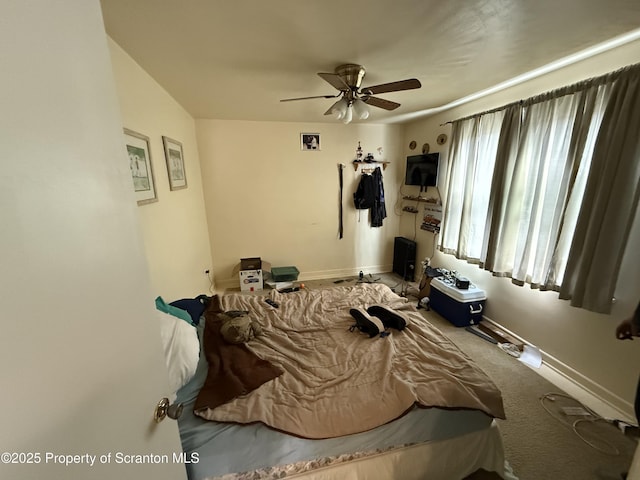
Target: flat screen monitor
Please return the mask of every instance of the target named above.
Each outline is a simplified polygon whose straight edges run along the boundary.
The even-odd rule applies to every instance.
[[[437,181],[439,162],[439,153],[432,153],[410,156],[407,157],[405,183],[407,185],[414,185],[424,187],[433,186],[437,186]]]

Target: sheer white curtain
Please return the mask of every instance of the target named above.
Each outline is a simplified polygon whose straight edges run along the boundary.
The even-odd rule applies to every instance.
[[[592,118],[590,122],[585,121],[583,135],[586,135],[582,151],[575,152],[572,169],[575,174],[575,179],[568,193],[568,198],[563,221],[555,252],[546,282],[546,287],[555,289],[563,284],[565,273],[579,213],[583,202],[587,179],[591,168],[591,160],[593,156],[596,141],[612,86],[611,84],[605,84],[586,92],[587,119]]]
[[[445,222],[442,229],[441,250],[472,262],[483,263],[483,239],[486,227],[491,181],[504,111],[500,111],[453,123],[452,142],[447,173],[448,184],[446,205],[444,215]]]
[[[530,283],[533,287],[559,288],[557,281],[566,262],[568,252],[557,250],[558,242],[563,224],[575,224],[576,212],[571,212],[566,209],[571,193],[579,200],[584,190],[584,184],[575,184],[581,160],[590,159],[593,151],[593,137],[598,128],[604,111],[603,92],[596,86],[586,90],[553,98],[537,99],[529,105],[523,105],[519,135],[511,138],[512,144],[507,147],[516,154],[506,154],[504,167],[508,173],[501,184],[495,184],[497,195],[504,191],[501,213],[493,217],[490,233],[498,236],[492,255],[494,259],[492,267],[494,272],[511,276],[516,283]],[[563,230],[570,236],[570,229]],[[588,164],[582,166],[588,170]]]

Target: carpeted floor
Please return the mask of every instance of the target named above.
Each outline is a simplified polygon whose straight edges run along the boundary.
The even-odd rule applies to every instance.
[[[456,327],[435,312],[420,309],[424,316],[447,336],[493,379],[502,392],[507,416],[506,420],[499,420],[499,426],[503,435],[506,457],[519,480],[569,479],[574,480],[622,480],[621,474],[629,468],[637,440],[625,436],[616,427],[602,420],[594,422],[580,421],[573,430],[571,423],[579,417],[571,417],[570,422],[562,412],[562,407],[571,407],[580,405],[576,400],[564,397],[564,392],[538,374],[532,369],[494,345],[461,328]],[[398,278],[384,275],[381,280],[390,285],[397,284]],[[558,393],[549,397],[542,397],[550,393]],[[593,446],[586,443],[582,438],[590,442]]]
[[[468,332],[463,328],[458,329],[432,311],[423,314],[451,339],[489,375],[502,391],[508,420],[500,420],[499,424],[503,437],[507,459],[520,480],[559,479],[589,480],[594,479],[621,479],[621,473],[628,469],[636,444],[635,440],[626,437],[614,426],[605,422],[579,422],[576,426],[577,433],[563,422],[566,417],[559,407],[578,405],[560,395],[553,395],[554,400],[540,400],[547,393],[564,393],[530,368],[492,344]],[[582,440],[578,433],[596,447],[592,447]]]
[[[620,480],[629,467],[637,441],[625,436],[614,426],[603,421],[591,422],[581,421],[573,429],[562,412],[561,407],[578,405],[575,401],[564,397],[562,391],[520,361],[510,356],[496,346],[460,328],[454,326],[435,312],[420,309],[424,316],[447,336],[481,368],[488,374],[502,391],[507,419],[498,421],[503,437],[506,457],[516,476],[521,480]],[[364,280],[385,283],[399,293],[407,292],[408,300],[418,302],[410,295],[417,290],[415,284],[404,284],[400,277],[394,274],[365,275]],[[320,280],[304,282],[307,288],[323,288],[353,285],[358,282],[358,277],[346,277],[342,279]],[[541,398],[550,393],[555,393],[553,400]],[[491,477],[478,475],[477,480]]]

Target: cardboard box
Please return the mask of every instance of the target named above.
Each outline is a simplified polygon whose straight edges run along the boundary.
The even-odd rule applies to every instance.
[[[431,286],[431,282],[433,278],[424,276],[419,285],[420,291],[419,289],[418,298],[420,300],[425,297],[429,297],[430,296]]]
[[[240,287],[241,291],[257,291],[263,289],[263,275],[261,269],[256,269],[252,270],[241,270],[239,273],[240,283]]]
[[[444,275],[441,272],[438,268],[434,268],[428,265],[422,275],[419,285],[419,289],[418,298],[420,300],[425,297],[429,297],[431,288],[431,282],[434,278],[438,278]]]
[[[262,262],[260,257],[252,257],[250,258],[245,258],[241,259],[241,263],[240,270],[258,270],[262,269]]]

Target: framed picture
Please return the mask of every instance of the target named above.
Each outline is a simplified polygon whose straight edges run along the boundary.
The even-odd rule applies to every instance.
[[[138,205],[144,205],[158,201],[152,165],[149,143],[149,138],[141,134],[125,128],[124,130],[125,142],[127,152],[133,181],[134,189]]]
[[[170,191],[187,188],[187,182],[183,154],[182,144],[165,136],[162,136],[170,187]]]
[[[319,151],[321,148],[320,133],[301,133],[301,149],[305,151]]]

